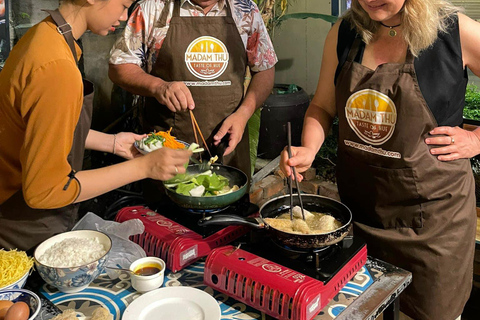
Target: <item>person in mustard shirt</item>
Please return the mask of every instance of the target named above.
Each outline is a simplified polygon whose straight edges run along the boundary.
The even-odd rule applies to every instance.
[[[133,0],[64,0],[58,9],[50,12],[49,16],[29,30],[12,50],[0,75],[0,248],[28,250],[54,234],[63,232],[72,228],[77,219],[78,203],[137,180],[148,178],[165,180],[185,171],[184,164],[188,162],[191,151],[162,148],[141,157],[132,144],[144,136],[124,132],[113,135],[101,133],[90,129],[92,111],[93,85],[87,81],[83,81],[77,63],[81,50],[75,41],[87,30],[100,35],[105,35],[127,18],[127,10]],[[130,160],[109,167],[82,171],[84,148],[106,152],[111,152]]]

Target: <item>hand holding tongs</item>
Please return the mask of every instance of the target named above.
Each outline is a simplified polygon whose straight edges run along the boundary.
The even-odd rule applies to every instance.
[[[299,183],[296,176],[296,170],[294,166],[291,166],[298,194],[299,202],[302,214],[302,219],[305,220],[305,215],[303,206],[303,202],[301,196],[301,191],[299,185]],[[293,220],[293,198],[292,179],[291,174],[288,178],[289,189],[290,197],[290,219]],[[289,121],[287,124],[287,130],[288,150],[287,148],[289,159],[292,157],[291,148],[291,124]]]

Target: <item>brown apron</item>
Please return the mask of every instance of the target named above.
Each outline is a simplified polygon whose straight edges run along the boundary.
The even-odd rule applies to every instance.
[[[366,239],[369,254],[412,272],[414,280],[400,297],[401,310],[414,319],[452,320],[460,315],[470,294],[472,282],[475,233],[476,226],[474,184],[469,159],[463,159],[443,163],[429,153],[430,147],[423,141],[437,124],[419,89],[413,63],[415,57],[408,51],[405,64],[388,63],[381,65],[374,71],[354,61],[362,41],[357,37],[354,43],[344,66],[339,76],[336,88],[336,101],[339,120],[338,166],[337,170],[338,186],[342,201],[351,208],[354,217],[355,235]]]
[[[74,225],[77,219],[77,215],[79,204],[72,204],[62,208],[56,209],[35,209],[31,208],[25,203],[22,190],[20,190],[0,206],[0,224],[1,228],[0,237],[0,247],[10,249],[17,248],[21,250],[29,250],[44,240],[55,234],[61,233],[70,230]],[[84,79],[83,84],[84,96],[82,110],[77,124],[75,129],[72,147],[67,159],[73,170],[78,171],[82,170],[85,143],[90,127],[92,117],[94,89],[93,83]],[[75,59],[78,63],[72,34],[66,28],[70,28],[57,10],[55,11],[47,11],[51,16],[55,23],[59,26],[71,49]],[[72,172],[69,177],[73,179],[74,172]],[[64,187],[68,188],[68,184]]]
[[[180,17],[180,0],[174,0],[174,9],[169,28],[153,68],[151,74],[166,81],[184,81],[192,94],[195,104],[194,114],[201,130],[205,137],[207,144],[211,144],[213,137],[220,127],[224,119],[230,115],[238,108],[243,97],[243,84],[247,61],[245,48],[232,15],[229,1],[225,2],[227,6],[227,16],[205,17]],[[172,134],[181,140],[188,142],[195,141],[190,117],[188,112],[171,112],[166,106],[162,105],[154,98],[146,98],[143,123],[145,131],[160,130],[166,130],[172,127]],[[223,164],[227,164],[241,169],[249,178],[251,173],[248,128],[245,129],[242,139],[233,152],[224,158]],[[165,25],[170,5],[167,3],[157,24]]]

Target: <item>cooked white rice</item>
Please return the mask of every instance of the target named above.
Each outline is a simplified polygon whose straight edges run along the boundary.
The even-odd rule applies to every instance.
[[[97,237],[93,238],[68,238],[56,243],[45,251],[45,253],[38,258],[39,262],[45,265],[53,267],[78,267],[95,261],[105,255],[107,251]]]

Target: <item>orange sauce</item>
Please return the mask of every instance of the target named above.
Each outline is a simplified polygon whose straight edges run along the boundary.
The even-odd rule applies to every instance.
[[[139,265],[136,269],[135,267],[134,273],[137,275],[144,276],[148,276],[153,275],[158,273],[162,270],[162,266],[158,264],[154,263],[146,263]]]

